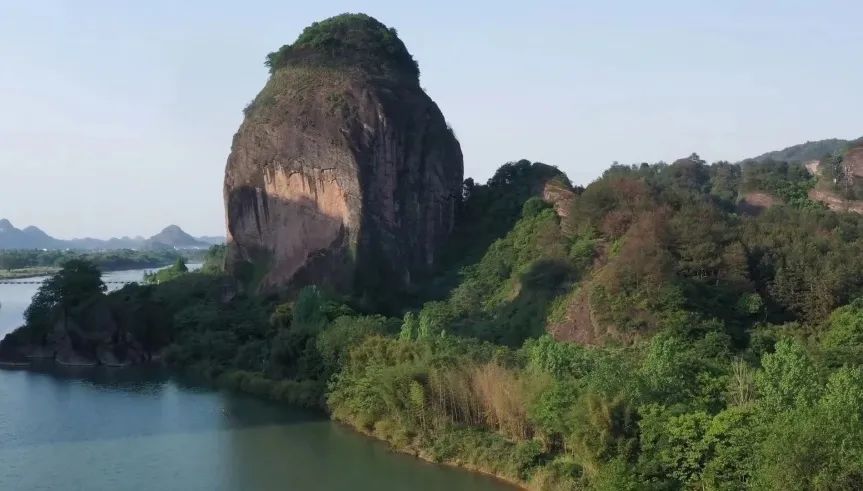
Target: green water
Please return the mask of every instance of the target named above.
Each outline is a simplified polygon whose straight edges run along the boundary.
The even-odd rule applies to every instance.
[[[431,465],[408,456],[391,453],[385,446],[311,413],[238,395],[186,386],[157,373],[139,370],[90,369],[59,372],[55,369],[42,372],[0,370],[0,490],[434,490],[502,490],[508,488],[488,478],[445,467]]]
[[[489,478],[454,469],[426,463],[411,457],[391,452],[384,444],[366,438],[317,414],[237,394],[216,391],[185,384],[156,369],[63,368],[47,367],[40,370],[0,369],[0,491],[57,490],[67,491],[136,490],[216,490],[325,490],[378,491],[395,490],[501,491],[511,488]],[[31,290],[0,289],[4,317],[0,319],[0,335],[18,325],[22,311]]]

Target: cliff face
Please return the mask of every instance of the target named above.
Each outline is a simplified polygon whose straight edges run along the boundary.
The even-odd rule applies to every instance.
[[[393,33],[369,17],[361,23],[327,31],[329,20],[308,28],[329,36],[324,43],[329,51],[301,42],[306,31],[296,43],[270,55],[272,74],[265,87],[247,109],[245,119],[234,138],[224,184],[229,251],[227,269],[241,279],[249,280],[265,291],[314,283],[326,285],[342,291],[408,287],[434,264],[437,252],[452,230],[455,209],[461,194],[463,167],[461,149],[436,104],[419,87],[417,73],[374,62],[377,55],[354,56],[358,48],[349,42],[370,27]],[[281,66],[275,65],[276,55],[283,56]]]
[[[863,178],[863,142],[859,146],[855,146],[847,150],[843,157],[844,174],[850,179],[855,179]]]

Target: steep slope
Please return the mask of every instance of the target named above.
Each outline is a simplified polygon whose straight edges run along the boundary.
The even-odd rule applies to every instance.
[[[440,248],[452,231],[456,207],[461,197],[463,168],[461,149],[437,106],[419,86],[417,65],[393,31],[369,16],[345,14],[309,26],[294,43],[268,55],[271,78],[245,111],[246,117],[235,137],[227,164],[224,190],[229,248],[227,271],[265,291],[314,283],[326,285],[341,291],[366,291],[377,289],[395,293],[412,286],[434,266]]]

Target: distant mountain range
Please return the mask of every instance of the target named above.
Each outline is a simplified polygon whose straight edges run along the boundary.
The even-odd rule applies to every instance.
[[[29,226],[23,229],[17,229],[8,219],[0,219],[0,249],[65,249],[88,250],[143,249],[204,249],[216,244],[223,244],[226,238],[214,236],[193,237],[175,225],[170,225],[157,234],[149,238],[145,238],[141,236],[113,238],[105,240],[93,238],[85,238],[65,240],[54,238],[35,226]]]

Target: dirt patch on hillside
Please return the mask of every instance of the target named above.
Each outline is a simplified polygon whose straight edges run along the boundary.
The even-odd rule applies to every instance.
[[[740,202],[738,204],[738,209],[743,213],[751,215],[757,215],[773,206],[781,203],[781,200],[767,193],[761,192],[751,192],[744,195]]]
[[[823,203],[832,211],[853,212],[863,214],[863,201],[849,200],[844,199],[831,192],[817,189],[812,189],[809,193],[809,199]]]
[[[859,146],[848,150],[842,160],[846,175],[856,178],[863,177],[863,146]]]
[[[569,304],[566,309],[565,317],[561,321],[548,326],[548,331],[556,341],[560,341],[573,342],[582,345],[593,345],[600,344],[600,336],[596,331],[596,327],[593,321],[589,297],[584,288],[578,292],[570,299],[568,299]]]

